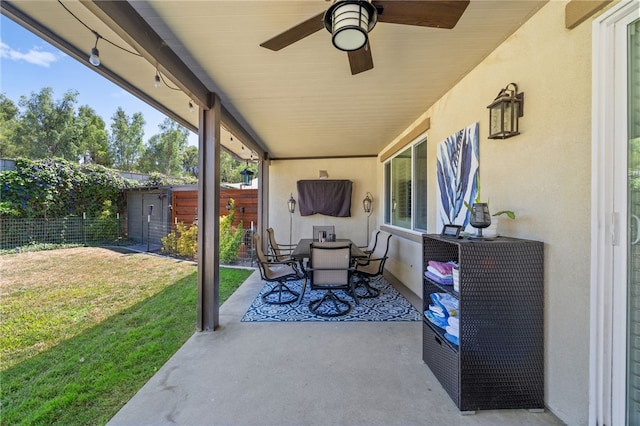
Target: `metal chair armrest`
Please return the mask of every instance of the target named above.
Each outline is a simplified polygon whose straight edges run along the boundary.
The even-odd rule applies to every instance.
[[[360,258],[356,260],[356,265],[365,266],[372,262],[385,260],[388,259],[388,256],[383,256],[385,257],[377,258]]]
[[[297,269],[298,263],[296,260],[278,261],[272,261],[270,260],[266,262],[262,262],[258,260],[258,262],[264,265],[272,266],[283,265],[291,266]],[[270,258],[274,257],[275,256],[268,255],[265,257]]]

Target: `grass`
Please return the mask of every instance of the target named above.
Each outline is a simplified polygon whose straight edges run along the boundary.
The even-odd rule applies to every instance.
[[[0,256],[0,296],[2,300],[0,307],[0,370],[2,387],[0,421],[1,425],[28,424],[93,425],[106,423],[182,345],[195,332],[197,287],[197,267],[190,263],[142,254],[134,254],[99,248],[73,248],[62,250],[23,253]],[[220,297],[224,302],[252,271],[247,270],[220,268]]]

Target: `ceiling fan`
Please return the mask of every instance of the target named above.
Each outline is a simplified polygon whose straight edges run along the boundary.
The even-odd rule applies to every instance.
[[[451,29],[455,26],[469,4],[469,0],[452,0],[448,1],[432,0],[334,0],[334,2],[326,11],[312,17],[264,42],[259,45],[276,52],[324,28],[332,34],[332,41],[335,47],[347,52],[352,75],[373,69],[373,62],[370,47],[368,41],[368,34],[378,22]]]

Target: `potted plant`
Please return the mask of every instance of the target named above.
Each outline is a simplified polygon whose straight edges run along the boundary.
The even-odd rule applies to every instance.
[[[474,228],[477,228],[477,238],[483,238],[482,229],[489,227],[491,224],[491,216],[496,216],[505,215],[513,220],[516,216],[514,212],[510,210],[502,210],[492,215],[490,214],[488,202],[482,202],[480,196],[480,187],[479,176],[478,179],[478,189],[476,197],[472,206],[466,201],[464,201],[465,207],[471,212],[470,223]]]

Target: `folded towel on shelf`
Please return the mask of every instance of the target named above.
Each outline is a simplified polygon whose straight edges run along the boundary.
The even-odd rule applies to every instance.
[[[448,341],[456,345],[457,346],[459,346],[459,338],[448,333],[445,333],[444,336]]]
[[[427,269],[428,272],[432,274],[441,278],[446,278],[454,275],[451,273],[442,273],[437,269],[432,266],[428,266]]]
[[[454,266],[457,266],[457,263],[453,261],[443,262],[432,260],[428,261],[428,266],[430,266],[439,271],[439,273],[444,275],[451,274]]]
[[[447,318],[449,315],[447,311],[440,305],[429,304],[429,310],[435,315],[443,318]]]
[[[434,305],[440,306],[447,312],[448,316],[456,316],[459,309],[459,304],[458,300],[454,297],[447,293],[431,293],[430,297]]]
[[[424,272],[424,276],[429,279],[439,284],[444,285],[453,285],[453,276],[451,275],[445,276],[447,277],[442,277],[434,274],[427,270],[427,271]]]
[[[434,315],[431,311],[427,310],[424,313],[424,314],[428,321],[440,328],[443,329],[447,326],[447,319],[445,318]]]
[[[445,329],[446,333],[456,337],[459,337],[459,330],[460,329],[449,326],[448,325]]]

